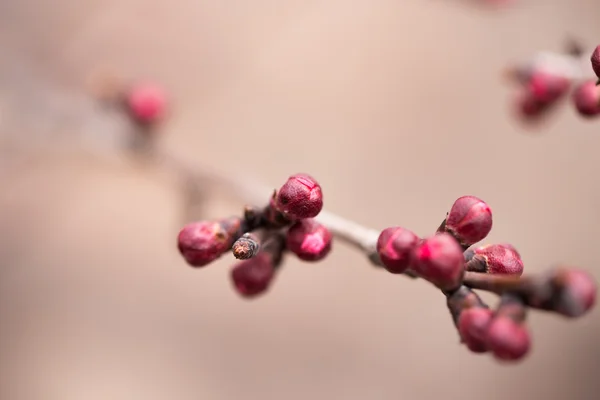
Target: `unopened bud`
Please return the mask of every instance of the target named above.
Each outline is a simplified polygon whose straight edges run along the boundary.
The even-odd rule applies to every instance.
[[[210,263],[215,260],[231,248],[232,244],[238,238],[241,221],[238,217],[215,221],[204,221],[191,223],[185,226],[180,232],[178,236],[178,247],[180,252],[188,264],[195,267],[201,267]]]
[[[573,92],[572,99],[579,114],[586,117],[593,117],[600,114],[600,87],[596,86],[596,81],[586,81],[577,86]]]
[[[297,174],[290,177],[277,193],[275,203],[278,209],[293,219],[315,218],[323,208],[323,196],[321,188],[317,181],[307,174]]]
[[[451,290],[457,288],[460,284],[464,271],[463,266],[464,262],[463,251],[461,247],[452,235],[445,233],[439,233],[423,241],[413,250],[412,259],[412,268],[418,275],[444,290]]]
[[[456,200],[447,216],[445,223],[445,230],[453,235],[465,249],[471,245],[485,238],[491,230],[492,226],[492,213],[490,207],[482,200],[474,196],[463,196]]]
[[[239,294],[244,297],[251,298],[266,292],[270,285],[275,274],[275,269],[273,264],[271,255],[266,253],[261,253],[250,259],[242,261],[235,266],[231,272],[231,277],[234,287]]]
[[[298,256],[301,260],[308,261],[318,261],[326,257],[331,250],[332,242],[332,234],[325,226],[311,218],[297,221],[287,232],[286,241],[287,249]]]
[[[464,265],[467,271],[479,272],[493,274],[499,274],[520,276],[524,269],[522,260],[516,251],[506,245],[496,244],[478,247],[473,250],[473,257]]]
[[[377,242],[377,249],[380,259],[384,266],[389,272],[396,273],[402,273],[410,266],[412,249],[418,244],[419,238],[411,231],[401,227],[391,227],[382,231]]]

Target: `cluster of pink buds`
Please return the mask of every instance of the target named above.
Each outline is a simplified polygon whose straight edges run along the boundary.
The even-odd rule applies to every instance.
[[[456,200],[443,222],[432,236],[422,238],[406,228],[396,226],[385,229],[378,234],[338,217],[323,211],[323,197],[320,185],[309,175],[299,174],[290,177],[274,194],[265,208],[246,207],[243,216],[188,224],[179,232],[178,243],[179,249],[187,263],[195,267],[205,266],[230,251],[240,262],[232,268],[231,277],[235,290],[244,297],[255,297],[268,289],[286,253],[291,252],[302,260],[312,262],[322,260],[331,251],[332,233],[360,248],[372,264],[384,267],[389,273],[428,280],[445,295],[447,305],[461,339],[468,349],[476,353],[491,353],[497,360],[514,361],[522,359],[530,349],[530,333],[525,323],[528,309],[536,309],[554,312],[567,317],[579,317],[591,309],[595,303],[596,287],[594,279],[584,271],[571,268],[556,268],[540,275],[522,276],[524,266],[519,252],[510,244],[476,245],[488,235],[492,227],[492,212],[487,203],[474,196],[463,196]],[[500,299],[494,310],[487,306],[474,290],[483,290],[497,294]],[[320,222],[314,219],[319,214]]]
[[[589,68],[589,64],[582,63],[582,53],[580,49],[576,49],[572,54],[558,55],[548,53],[537,62],[527,68],[523,68],[510,70],[511,77],[521,85],[517,103],[519,115],[526,121],[532,122],[537,121],[546,116],[563,100],[569,98],[579,115],[589,118],[600,116],[600,95],[599,78],[594,78],[586,72]],[[594,51],[591,57],[592,67],[596,75],[600,76],[600,45]]]
[[[402,227],[387,228],[381,234],[377,243],[377,250],[382,266],[393,274],[402,273],[427,280],[442,290],[447,299],[447,304],[462,341],[471,352],[480,353],[490,352],[497,360],[514,361],[524,358],[530,348],[530,335],[525,324],[526,311],[530,308],[552,311],[568,317],[578,317],[587,312],[595,303],[596,285],[591,276],[582,270],[564,268],[556,269],[544,275],[521,277],[524,267],[519,253],[511,244],[474,245],[486,237],[492,228],[492,215],[490,207],[486,203],[474,196],[465,196],[456,200],[446,218],[433,236],[422,238]],[[491,310],[476,293],[474,289],[487,290],[498,294],[501,300],[495,310]]]
[[[254,297],[267,291],[286,253],[293,252],[301,261],[316,262],[326,257],[331,249],[333,236],[326,227],[314,219],[323,209],[323,194],[320,186],[314,178],[305,174],[297,174],[290,177],[284,185],[274,193],[267,206],[263,208],[246,207],[242,216],[212,221],[205,221],[190,223],[181,230],[178,237],[178,248],[189,265],[202,268],[230,251],[240,261],[231,271],[232,284],[239,294],[245,297]]]

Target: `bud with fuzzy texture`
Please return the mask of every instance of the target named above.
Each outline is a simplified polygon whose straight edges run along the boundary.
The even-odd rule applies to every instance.
[[[465,270],[493,274],[514,275],[519,277],[522,273],[524,268],[523,263],[518,253],[512,249],[512,246],[507,246],[499,244],[493,244],[479,247],[473,250],[473,257],[465,265]]]
[[[461,312],[458,321],[458,330],[463,341],[470,350],[475,353],[485,353],[488,349],[486,342],[487,334],[488,329],[493,317],[493,311],[488,308],[482,307],[471,307]]]
[[[587,117],[593,117],[600,114],[600,87],[596,86],[596,82],[592,81],[586,81],[577,86],[577,87],[574,91],[572,96],[576,109],[580,115]]]
[[[412,231],[399,227],[391,227],[382,231],[377,242],[377,251],[381,261],[386,269],[392,273],[403,273],[410,265],[412,251],[419,242],[419,238]]]
[[[276,207],[282,212],[293,219],[315,218],[323,208],[323,196],[321,188],[317,181],[307,174],[297,174],[290,177],[277,193],[275,201]]]
[[[502,296],[498,309],[488,327],[486,334],[486,345],[493,354],[496,359],[503,361],[515,361],[520,360],[529,352],[530,346],[530,335],[524,323],[526,315],[526,309],[520,298],[516,296],[508,293]]]
[[[600,45],[598,45],[592,54],[591,59],[592,67],[595,73],[600,80]]]
[[[443,225],[443,229],[454,236],[464,248],[466,248],[486,237],[492,228],[492,213],[490,207],[482,200],[474,196],[463,196],[456,200],[451,209]]]
[[[233,243],[239,236],[241,224],[240,218],[230,218],[225,220],[193,222],[187,225],[181,230],[178,236],[178,247],[180,252],[188,264],[195,267],[201,267],[210,263],[218,258],[230,249]]]
[[[313,219],[303,219],[296,222],[287,232],[286,241],[287,249],[298,256],[301,260],[308,261],[318,261],[327,256],[331,249],[332,243],[332,234],[325,226]]]
[[[451,290],[457,288],[460,284],[464,270],[463,266],[464,262],[463,251],[461,247],[452,235],[445,233],[440,233],[422,241],[412,252],[412,268],[418,275],[444,290]]]
[[[167,103],[166,95],[160,87],[149,83],[144,83],[133,86],[126,94],[126,104],[131,115],[139,124],[150,125],[156,123],[164,117],[166,113]]]
[[[235,266],[231,272],[231,277],[234,287],[239,294],[244,297],[251,298],[266,292],[270,285],[275,274],[275,268],[271,255],[267,253],[261,253],[250,259],[242,261]]]

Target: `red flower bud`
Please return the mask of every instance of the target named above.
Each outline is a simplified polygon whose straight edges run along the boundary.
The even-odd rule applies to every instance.
[[[578,317],[586,313],[595,305],[597,288],[596,283],[593,277],[583,270],[569,268],[558,271],[553,284],[558,293],[555,297],[556,311],[568,317]]]
[[[332,243],[332,234],[326,227],[313,219],[303,219],[296,222],[287,232],[286,241],[287,249],[297,255],[301,260],[308,261],[318,261],[324,258],[330,252]]]
[[[382,263],[387,270],[392,273],[403,273],[410,265],[411,252],[418,243],[419,239],[412,231],[399,227],[391,227],[382,231],[377,242],[377,250]]]
[[[564,77],[551,74],[541,71],[536,71],[531,75],[527,84],[526,89],[536,101],[546,104],[553,103],[561,97],[566,94],[570,86],[570,81]]]
[[[494,355],[496,359],[506,361],[514,361],[522,359],[528,352],[530,348],[530,336],[528,331],[524,324],[516,321],[508,316],[498,315],[490,322],[486,335],[486,344],[489,349]]]
[[[239,294],[244,297],[251,298],[263,293],[268,289],[273,279],[275,273],[275,269],[273,264],[271,255],[266,253],[260,253],[252,258],[239,263],[231,270],[231,277],[234,287]]]
[[[597,116],[600,112],[600,87],[596,86],[596,82],[592,81],[587,81],[577,86],[577,87],[574,91],[572,97],[577,110],[580,115],[587,117]]]
[[[185,226],[180,232],[178,236],[178,249],[189,265],[196,267],[201,267],[210,263],[215,260],[230,249],[237,236],[241,221],[236,218],[217,221],[204,221],[191,223]]]
[[[304,174],[298,174],[290,177],[277,193],[275,202],[278,209],[294,219],[313,218],[317,216],[322,209],[323,205],[323,197],[321,188],[315,179],[308,175]]]
[[[458,329],[463,341],[472,352],[479,353],[487,352],[486,338],[489,325],[493,317],[493,313],[490,309],[482,307],[471,307],[461,312],[458,321]]]
[[[592,66],[595,73],[598,77],[600,80],[600,45],[598,46],[597,46],[592,54],[591,59]]]
[[[126,95],[126,104],[131,115],[136,121],[142,124],[149,124],[156,123],[165,116],[167,103],[166,97],[161,88],[151,84],[138,84],[130,89]]]
[[[492,227],[492,215],[490,207],[485,202],[474,196],[463,196],[456,200],[451,209],[446,219],[445,226],[445,230],[453,235],[463,246],[467,247],[481,240],[487,236]]]
[[[461,247],[451,235],[446,233],[440,233],[423,241],[413,250],[412,259],[412,268],[418,275],[434,284],[443,290],[448,290],[455,289],[461,282],[464,270],[463,266],[464,262],[463,252]]]
[[[518,253],[508,246],[497,244],[479,247],[475,249],[473,258],[464,265],[467,271],[482,272],[492,274],[499,274],[520,276],[524,268],[523,263]]]

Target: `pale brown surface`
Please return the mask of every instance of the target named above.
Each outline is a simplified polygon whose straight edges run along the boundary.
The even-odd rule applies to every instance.
[[[0,3],[0,137],[8,150],[8,136],[70,142],[88,131],[93,146],[112,136],[101,112],[78,93],[89,72],[105,65],[129,77],[148,77],[162,81],[174,96],[175,110],[163,143],[183,156],[228,169],[247,170],[275,186],[293,172],[308,171],[323,183],[327,208],[377,228],[400,223],[423,235],[434,230],[456,197],[472,193],[490,202],[496,222],[489,241],[511,241],[521,251],[528,271],[538,271],[560,261],[584,267],[600,278],[598,149],[600,145],[600,124],[583,121],[565,107],[541,133],[527,133],[511,119],[506,107],[510,94],[499,78],[506,63],[541,49],[558,49],[567,32],[579,35],[591,46],[600,38],[597,3],[590,1],[529,1],[505,13],[488,13],[449,1],[194,1],[164,2],[144,0],[17,1]],[[600,397],[600,319],[597,310],[576,323],[540,313],[530,315],[535,344],[531,356],[519,366],[500,366],[487,356],[477,357],[461,348],[440,294],[427,285],[373,270],[361,256],[340,244],[324,263],[313,266],[289,260],[268,295],[251,303],[240,300],[229,286],[228,259],[199,271],[186,266],[176,251],[175,236],[181,224],[181,195],[162,175],[126,160],[73,154],[45,158],[34,167],[19,163],[19,151],[0,152],[0,209],[2,277],[0,281],[0,400],[386,399],[591,400]],[[212,196],[207,216],[235,213],[238,204]],[[60,115],[83,115],[80,125]]]

